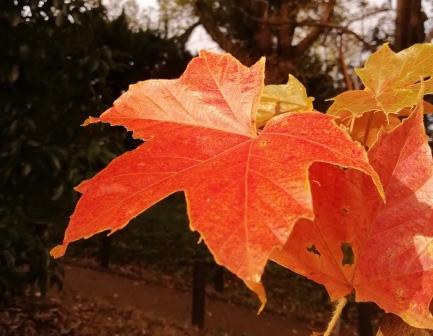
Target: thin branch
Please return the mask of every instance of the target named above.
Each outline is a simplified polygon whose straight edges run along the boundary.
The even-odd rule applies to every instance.
[[[243,8],[238,7],[238,10],[244,15],[250,19],[257,22],[272,26],[276,26],[289,25],[294,27],[302,25],[308,25],[313,26],[313,21],[305,21],[298,22],[294,19],[287,19],[283,14],[283,17],[279,16],[272,16],[265,19],[250,14]],[[329,22],[330,18],[332,17],[333,9],[335,5],[336,0],[330,0],[327,5],[325,12],[321,21],[315,22],[315,25],[319,27],[324,24]],[[294,18],[297,16],[291,16]],[[261,2],[261,0],[256,0]],[[305,24],[308,22],[310,24]]]
[[[299,26],[318,26],[320,27],[334,29],[344,34],[348,34],[353,36],[358,40],[363,43],[364,47],[369,50],[372,50],[373,47],[360,35],[352,30],[344,26],[340,26],[340,25],[328,22],[327,23],[321,22],[320,22],[303,21],[298,23]]]
[[[239,45],[233,42],[227,34],[221,31],[219,26],[212,12],[212,9],[209,8],[205,0],[196,0],[195,5],[195,11],[198,17],[200,22],[211,37],[222,49],[232,54],[239,59],[241,58],[244,53],[241,49]]]
[[[331,320],[328,325],[326,330],[323,335],[324,336],[330,336],[335,326],[340,318],[342,312],[347,302],[347,300],[346,298],[342,298],[338,300]]]
[[[340,34],[339,43],[339,60],[343,75],[345,82],[347,91],[348,90],[353,90],[353,82],[348,72],[348,68],[346,63],[345,60],[343,48],[343,34]]]
[[[313,28],[305,38],[298,43],[295,47],[295,54],[300,55],[304,53],[317,39],[326,27],[320,24],[325,24],[329,23],[329,22],[332,17],[336,1],[337,0],[329,0],[326,6],[324,13],[320,22],[316,22],[319,24],[312,26]]]
[[[196,27],[200,25],[200,23],[201,22],[197,21],[186,29],[181,35],[175,36],[171,39],[182,45],[184,45],[189,39],[192,33]]]
[[[384,8],[380,8],[369,12],[362,15],[358,17],[348,20],[348,22],[347,26],[355,22],[360,21],[372,16],[385,12],[391,11],[392,9],[393,8],[385,7]]]

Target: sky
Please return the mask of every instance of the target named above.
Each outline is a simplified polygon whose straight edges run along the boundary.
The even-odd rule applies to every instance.
[[[138,2],[142,7],[146,6],[150,6],[157,7],[157,0],[137,0],[137,4]]]

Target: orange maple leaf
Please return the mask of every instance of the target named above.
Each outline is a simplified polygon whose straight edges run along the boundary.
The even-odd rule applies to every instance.
[[[424,130],[421,105],[401,124],[392,131],[384,134],[369,152],[369,160],[381,178],[386,193],[387,203],[383,203],[370,179],[364,174],[352,170],[344,171],[326,164],[314,164],[311,169],[311,178],[316,219],[312,222],[305,220],[298,222],[284,248],[273,255],[275,261],[324,285],[332,299],[338,299],[355,291],[357,301],[374,301],[386,311],[397,314],[413,327],[433,329],[433,317],[428,308],[433,296],[433,161]]]
[[[284,245],[295,222],[301,217],[313,219],[312,199],[308,176],[308,168],[315,160],[357,169],[370,175],[380,189],[378,177],[370,165],[365,151],[333,122],[333,118],[316,112],[285,114],[271,120],[259,135],[256,130],[255,121],[257,107],[263,87],[264,64],[262,60],[248,69],[230,56],[203,52],[192,60],[184,74],[178,80],[149,80],[133,85],[99,118],[91,118],[89,122],[101,121],[123,126],[132,131],[135,137],[146,140],[144,144],[114,160],[97,175],[79,185],[77,189],[82,195],[72,216],[62,244],[51,251],[57,257],[63,255],[69,243],[105,230],[113,232],[122,228],[133,218],[167,196],[177,191],[185,191],[191,230],[198,231],[218,262],[236,274],[265,301],[265,294],[260,281],[264,266],[273,250]]]

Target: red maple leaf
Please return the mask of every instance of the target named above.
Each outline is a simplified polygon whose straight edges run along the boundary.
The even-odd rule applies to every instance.
[[[76,187],[82,194],[65,234],[63,244],[53,249],[53,256],[61,256],[70,242],[107,230],[113,232],[122,228],[133,218],[167,196],[177,191],[185,191],[191,230],[198,231],[218,262],[236,274],[265,301],[265,295],[260,280],[265,265],[272,251],[284,245],[295,222],[301,217],[313,219],[312,199],[308,177],[308,168],[313,162],[320,161],[357,169],[371,175],[379,187],[380,185],[377,175],[369,164],[365,151],[351,140],[347,134],[333,123],[333,118],[316,112],[297,113],[282,115],[271,120],[263,130],[258,133],[255,126],[255,114],[263,87],[264,62],[260,61],[248,69],[230,56],[202,52],[199,57],[192,60],[184,74],[178,80],[149,80],[133,85],[99,118],[91,118],[90,122],[104,121],[114,125],[122,125],[133,132],[134,136],[147,141],[136,149],[117,158],[98,174]]]
[[[357,301],[374,301],[386,311],[397,314],[414,327],[433,329],[433,317],[428,308],[433,296],[433,165],[431,153],[424,130],[421,106],[406,120],[394,130],[384,134],[369,152],[370,162],[379,175],[385,190],[387,202],[383,203],[369,177],[358,171],[348,170],[344,172],[337,168],[326,164],[315,164],[311,169],[311,179],[316,219],[312,222],[304,219],[297,223],[283,250],[274,253],[273,260],[324,285],[333,300],[355,291]]]

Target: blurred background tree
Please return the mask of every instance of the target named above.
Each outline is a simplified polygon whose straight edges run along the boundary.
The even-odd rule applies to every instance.
[[[0,2],[0,30],[2,34],[2,46],[0,54],[0,140],[2,145],[0,151],[0,296],[22,292],[28,284],[36,284],[43,293],[49,280],[58,281],[58,274],[48,253],[49,232],[60,231],[71,211],[73,202],[77,197],[72,188],[81,180],[92,175],[118,154],[131,146],[131,140],[122,132],[106,132],[103,125],[85,129],[79,127],[88,115],[97,115],[111,104],[130,83],[152,77],[177,77],[183,70],[191,56],[175,38],[167,39],[160,31],[132,29],[124,13],[110,21],[104,8],[93,2],[80,0],[61,1],[57,0],[18,0]]]

